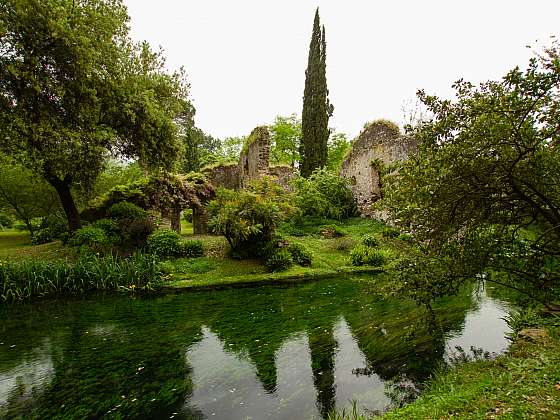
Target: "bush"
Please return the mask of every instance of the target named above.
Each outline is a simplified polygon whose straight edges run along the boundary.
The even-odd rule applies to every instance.
[[[143,248],[146,246],[148,237],[157,229],[153,221],[150,217],[145,217],[143,218],[128,220],[123,225],[120,230],[121,242],[121,247],[126,251],[134,250]]]
[[[312,262],[313,256],[312,252],[308,248],[301,244],[294,243],[289,245],[287,249],[289,252],[292,258],[295,263],[301,266],[310,266]]]
[[[349,237],[344,237],[342,238],[337,238],[334,242],[334,248],[339,251],[347,251],[352,248],[356,245],[356,241],[353,239]]]
[[[31,239],[32,244],[37,245],[47,243],[65,237],[68,232],[68,222],[64,216],[54,214],[41,218],[37,228],[34,231],[33,236]]]
[[[285,193],[282,188],[265,178],[261,182],[253,184],[250,190],[234,191],[222,188],[218,190],[215,200],[209,203],[208,207],[209,213],[209,228],[213,233],[224,235],[230,246],[232,254],[240,258],[263,257],[265,250],[274,237],[278,224],[288,216],[293,210],[289,203]]]
[[[10,228],[12,228],[14,224],[14,219],[9,215],[5,213],[0,212],[0,230]]]
[[[349,185],[349,181],[336,175],[324,169],[318,169],[307,178],[298,178],[293,181],[293,185],[296,191],[296,200],[297,206],[301,211],[302,215],[317,216],[326,218],[339,220],[351,217],[357,214],[357,208],[355,200]]]
[[[322,237],[328,239],[334,238],[341,237],[346,235],[345,232],[340,229],[340,227],[335,224],[331,224],[327,225],[324,225],[324,226],[320,228],[319,232]]]
[[[399,241],[400,240],[406,242],[412,242],[413,240],[413,239],[412,235],[405,233],[403,233],[398,236]]]
[[[153,255],[136,254],[129,258],[88,256],[80,258],[75,264],[69,264],[65,262],[30,261],[16,262],[5,262],[0,265],[0,300],[6,302],[20,301],[34,297],[41,297],[60,294],[80,294],[100,290],[124,291],[129,292],[154,290],[160,286],[164,280],[158,261]]]
[[[374,248],[378,246],[379,242],[377,238],[374,236],[369,234],[365,234],[367,235],[362,236],[362,244],[368,247]]]
[[[386,259],[385,255],[379,250],[363,245],[359,245],[353,249],[350,254],[350,258],[352,265],[357,266],[368,265],[377,267],[381,266],[385,263]]]
[[[151,253],[162,257],[181,256],[181,237],[176,231],[166,229],[155,231],[155,232],[148,236],[147,241],[148,248]]]
[[[203,242],[199,240],[184,240],[180,242],[180,254],[181,256],[190,258],[199,257],[204,255],[204,251]]]
[[[386,227],[384,227],[382,231],[382,236],[385,238],[395,238],[399,236],[400,235],[400,231],[396,228],[388,226]]]
[[[265,263],[270,272],[277,272],[284,271],[288,269],[292,266],[293,262],[292,256],[288,249],[284,248],[280,248],[273,253],[266,261]]]
[[[122,220],[130,220],[143,219],[148,217],[148,212],[135,204],[126,201],[122,201],[111,206],[108,211],[108,216],[113,219]]]
[[[87,254],[101,254],[101,255],[109,253],[114,245],[116,245],[117,238],[108,234],[104,229],[91,225],[78,229],[70,239],[68,243],[72,246],[79,247],[81,252]]]

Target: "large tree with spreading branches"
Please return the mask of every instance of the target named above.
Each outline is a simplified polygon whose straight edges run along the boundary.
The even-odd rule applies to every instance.
[[[316,169],[325,166],[327,162],[329,130],[328,121],[333,111],[333,106],[329,103],[326,76],[326,47],[325,28],[321,26],[318,8],[315,15],[312,36],[309,51],[303,100],[302,123],[302,140],[300,146],[300,172],[302,176],[307,177]]]
[[[170,75],[164,71],[161,53],[151,51],[146,43],[136,44],[129,39],[128,14],[122,0],[7,0],[0,9],[0,149],[45,179],[56,190],[68,220],[71,233],[80,226],[80,218],[72,191],[90,188],[100,173],[106,158],[110,155],[139,160],[145,167],[170,167],[179,149],[174,118],[190,106],[187,100],[188,86],[181,71]]]
[[[399,170],[384,177],[385,194],[384,203],[397,223],[412,231],[418,245],[418,254],[401,265],[404,287],[425,303],[435,296],[456,292],[461,284],[468,279],[477,278],[506,285],[534,298],[553,309],[560,296],[560,57],[558,48],[553,47],[540,57],[532,59],[526,69],[515,68],[500,80],[487,82],[477,87],[462,80],[455,83],[456,100],[445,100],[420,92],[419,96],[433,117],[414,127],[413,133],[420,142],[419,153],[403,164]]]

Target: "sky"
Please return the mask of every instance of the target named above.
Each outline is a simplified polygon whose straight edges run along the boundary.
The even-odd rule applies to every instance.
[[[452,82],[461,78],[475,83],[498,79],[515,66],[525,66],[534,52],[526,46],[540,47],[550,44],[550,35],[560,35],[560,1],[556,0],[440,0],[346,0],[342,1],[328,0],[125,0],[131,19],[131,36],[135,41],[147,40],[154,48],[163,47],[169,70],[185,67],[191,87],[191,99],[196,109],[195,124],[214,137],[246,136],[255,126],[272,123],[277,115],[301,114],[307,57],[315,9],[319,6],[321,21],[326,28],[327,50],[327,81],[334,113],[328,125],[354,139],[366,122],[381,118],[389,119],[401,125],[416,107],[415,93],[419,89],[444,97],[452,97]]]

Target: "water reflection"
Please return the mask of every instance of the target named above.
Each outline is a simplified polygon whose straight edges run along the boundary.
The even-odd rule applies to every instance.
[[[459,296],[442,300],[434,307],[439,326],[434,329],[424,322],[425,313],[412,302],[383,299],[375,294],[371,285],[348,279],[334,279],[300,286],[185,293],[150,299],[111,298],[77,302],[62,302],[2,308],[5,320],[0,329],[0,416],[34,416],[44,418],[93,418],[103,416],[146,418],[320,418],[333,408],[344,408],[354,399],[361,408],[376,412],[386,410],[392,402],[385,393],[389,379],[405,376],[414,384],[424,381],[455,345],[481,347],[489,351],[501,351],[508,345],[503,336],[508,327],[500,319],[508,310],[504,304],[485,295],[478,296],[467,290]]]

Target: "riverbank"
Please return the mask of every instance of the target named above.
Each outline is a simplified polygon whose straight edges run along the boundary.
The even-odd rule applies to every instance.
[[[483,418],[523,418],[556,419],[560,417],[560,323],[557,319],[557,325],[523,329],[516,334],[515,340],[507,353],[492,361],[484,360],[464,363],[448,370],[439,373],[432,379],[424,393],[414,402],[402,408],[384,414],[383,419],[439,419],[456,418],[460,419]]]

